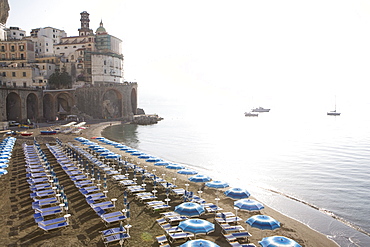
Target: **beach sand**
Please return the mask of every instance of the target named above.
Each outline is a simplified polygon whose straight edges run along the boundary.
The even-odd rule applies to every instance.
[[[74,144],[79,144],[74,139],[77,135],[65,134],[58,134],[54,136],[39,136],[39,130],[33,130],[34,137],[17,137],[17,143],[13,151],[12,159],[8,169],[8,174],[0,178],[0,213],[0,224],[3,228],[0,232],[0,246],[104,246],[101,236],[99,231],[119,226],[115,223],[108,227],[104,225],[102,221],[86,202],[84,198],[58,164],[52,154],[48,152],[45,143],[55,144],[55,137],[57,137],[64,143],[70,142]],[[32,202],[29,186],[26,180],[26,169],[21,145],[25,142],[31,145],[35,137],[47,156],[50,163],[54,165],[54,169],[61,183],[64,187],[70,204],[68,213],[71,214],[69,227],[46,232],[38,228],[33,218],[34,211],[31,206]],[[293,239],[303,246],[338,246],[325,236],[313,230],[307,226],[284,215],[266,206],[261,212],[274,218],[280,222],[282,227],[273,231],[262,231],[248,226],[244,221],[251,216],[257,214],[239,210],[236,214],[244,220],[239,223],[253,235],[248,240],[257,246],[262,237],[281,235]],[[131,217],[128,223],[132,226],[130,233],[131,238],[123,246],[158,246],[155,236],[162,235],[164,231],[155,221],[162,216],[157,212],[153,212],[145,208],[144,204],[136,200],[134,196],[129,195]],[[145,166],[148,171],[156,169],[155,173],[160,176],[164,173],[166,180],[173,182],[172,178],[176,176],[176,186],[185,188],[184,184],[190,184],[189,190],[196,193],[199,189],[199,184],[188,182],[185,175],[176,174],[175,171],[153,165],[110,146],[98,143],[120,154],[136,164],[140,161],[140,166]],[[116,210],[124,209],[123,200],[123,188],[116,183],[108,179],[108,198],[118,198],[116,205]],[[113,124],[119,124],[119,122],[105,122],[92,125],[78,136],[88,138],[101,136],[101,131],[106,127]],[[230,246],[221,233],[220,228],[216,223],[215,232],[205,235],[201,234],[197,235],[197,239],[204,238],[215,242],[221,246]],[[219,191],[219,206],[226,212],[235,212],[233,205],[234,200],[226,197],[221,193],[227,189],[223,189]],[[216,190],[206,187],[200,196],[207,201],[214,203]],[[171,195],[170,200],[171,209],[182,202],[182,199]],[[201,218],[214,222],[214,214],[209,213],[201,216]],[[166,198],[164,190],[158,189],[159,201]],[[154,189],[151,184],[147,184],[147,191]],[[184,242],[175,242],[172,246],[177,246]],[[109,246],[120,246],[117,243]],[[139,182],[142,177],[138,177]]]

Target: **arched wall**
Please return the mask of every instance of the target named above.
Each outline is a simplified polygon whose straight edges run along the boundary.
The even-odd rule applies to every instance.
[[[8,94],[6,100],[6,114],[7,120],[11,120],[20,121],[22,120],[21,101],[21,98],[18,93],[12,92]]]
[[[43,118],[46,120],[53,120],[55,119],[54,100],[55,102],[53,95],[48,93],[49,94],[45,94],[43,98]]]
[[[108,118],[121,118],[122,116],[122,100],[123,96],[122,95],[118,90],[110,88],[106,90],[103,94],[102,99],[102,114],[103,118],[107,119]]]
[[[39,101],[35,93],[29,93],[26,100],[27,120],[28,119],[32,121],[36,121],[37,120],[39,115],[38,112]]]

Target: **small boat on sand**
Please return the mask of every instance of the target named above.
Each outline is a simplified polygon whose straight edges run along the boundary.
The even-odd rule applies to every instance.
[[[54,130],[43,130],[39,132],[41,133],[39,134],[44,135],[54,135],[58,132]]]
[[[33,132],[29,132],[25,131],[24,132],[20,132],[21,135],[24,136],[29,136],[33,135]]]

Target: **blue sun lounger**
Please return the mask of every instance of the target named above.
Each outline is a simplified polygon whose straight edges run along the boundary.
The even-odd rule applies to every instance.
[[[57,229],[59,228],[68,226],[68,224],[65,220],[64,222],[48,225],[44,226],[46,225],[41,225],[39,221],[38,226],[39,227],[44,230],[47,231]]]
[[[92,208],[100,207],[101,208],[108,205],[112,205],[113,206],[112,202],[110,201],[104,201],[104,202],[89,204]]]
[[[62,208],[59,206],[53,206],[55,207],[42,208],[38,208],[34,209],[38,212],[43,213],[50,211],[54,211],[59,210]]]
[[[99,232],[103,234],[102,235],[103,238],[114,234],[125,233],[126,231],[126,229],[122,227],[123,228],[117,227],[113,228],[112,228],[105,230]]]
[[[119,216],[113,217],[108,218],[102,217],[103,220],[106,225],[111,223],[121,221],[127,219],[127,217],[123,215]]]
[[[175,241],[180,239],[187,240],[192,237],[194,237],[194,234],[185,232],[176,232],[172,233],[168,233],[170,242],[172,243],[175,242]]]
[[[239,239],[244,239],[248,240],[248,237],[252,236],[249,232],[243,231],[245,232],[237,232],[229,234],[223,234],[226,239],[230,242],[237,241]]]
[[[124,214],[120,211],[117,211],[109,213],[107,213],[103,210],[101,210],[96,213],[102,218],[107,218],[119,216],[121,216]]]
[[[50,201],[49,198],[46,199],[42,201],[40,201],[32,202],[32,207],[33,209],[37,209],[42,207],[44,206],[53,205],[58,203],[58,200],[55,198],[50,198]]]
[[[61,217],[57,218],[44,221],[39,222],[38,225],[46,226],[55,224],[64,222],[66,221],[64,217]]]
[[[131,237],[126,233],[118,233],[120,234],[111,235],[106,237],[105,236],[103,241],[106,247],[109,243],[116,242],[122,240],[124,241],[125,240]]]

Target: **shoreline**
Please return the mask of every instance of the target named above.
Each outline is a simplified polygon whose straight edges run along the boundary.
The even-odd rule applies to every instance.
[[[321,245],[324,246],[339,246],[335,241],[331,240],[328,236],[313,229],[307,225],[280,212],[264,204],[265,208],[261,212],[261,214],[266,214],[276,219],[281,222],[282,228],[277,230],[264,232],[261,238],[261,230],[249,227],[243,221],[243,225],[252,235],[249,240],[257,245],[258,245],[258,241],[267,236],[277,235],[281,235],[292,238],[298,241],[300,236],[304,243],[298,242],[303,246],[312,246],[312,247]],[[223,198],[219,202],[219,207],[220,207],[227,211],[236,212],[233,208],[233,200],[227,198]],[[135,163],[139,162],[140,164],[144,163],[149,168],[158,170],[158,167],[135,157],[128,155],[121,151],[113,150],[117,153],[133,159]],[[101,125],[92,132],[92,136],[102,136],[102,131],[106,128],[112,125],[120,124],[118,121],[109,125],[106,123]],[[202,198],[209,202],[214,202],[214,197],[212,197],[210,192],[215,192],[215,189],[205,187]],[[192,188],[194,189],[197,185],[191,182],[187,182],[187,178],[186,175],[176,174],[177,182],[181,181],[182,185],[186,183],[193,184]],[[251,216],[257,213],[238,211],[238,214],[244,221]],[[289,232],[293,236],[283,235],[284,231]],[[221,189],[219,195],[227,189]],[[165,172],[169,170],[165,168],[161,168]],[[250,198],[255,199],[252,194]],[[108,148],[110,145],[103,145]],[[297,235],[297,239],[293,237]],[[112,141],[116,141],[113,138]]]
[[[10,164],[8,175],[1,177],[0,186],[4,189],[0,190],[0,207],[3,213],[0,224],[4,226],[0,235],[0,239],[5,246],[104,246],[99,231],[109,228],[105,226],[76,189],[73,183],[66,178],[63,184],[70,201],[71,226],[46,233],[35,225],[31,205],[32,201],[29,196],[30,191],[26,181],[24,159],[16,157]],[[263,231],[250,227],[245,223],[246,219],[256,214],[238,210],[237,215],[244,220],[239,223],[253,235],[248,239],[257,246],[259,241],[264,237],[275,235],[282,235],[295,240],[303,246],[315,247],[320,246],[338,246],[335,242],[312,228],[265,205],[265,209],[261,210],[261,214],[266,214],[281,222],[281,227],[273,231]],[[155,220],[162,216],[157,213],[151,213],[146,210],[144,205],[130,196],[131,205],[130,232],[131,238],[127,241],[127,246],[157,246],[155,237],[165,233]],[[27,137],[17,137],[18,150],[13,153],[21,153],[20,144],[27,142],[30,146],[35,138],[45,149],[46,142],[55,145],[55,137],[59,138],[65,145],[69,142],[75,145],[80,143],[73,139],[79,136],[88,139],[99,136],[106,127],[121,123],[118,121],[91,123],[89,128],[82,131],[80,135],[64,134],[58,134],[54,136],[39,136],[39,129],[33,131],[35,136]],[[172,178],[176,176],[176,184],[180,188],[184,188],[184,183],[190,183],[189,190],[194,192],[198,191],[199,185],[188,181],[186,175],[181,175],[165,168],[159,167],[132,156],[109,145],[91,140],[127,158],[135,164],[145,165],[148,171],[156,170],[156,174],[165,174],[166,180],[172,182]],[[108,179],[108,198],[118,198],[116,205],[117,210],[124,209],[122,197],[123,188]],[[207,235],[201,235],[197,237],[217,242],[221,246],[228,246],[226,239],[221,234],[218,228],[214,233]],[[233,205],[233,200],[225,197],[220,193],[219,207],[223,208],[225,212],[235,212]],[[208,202],[214,203],[216,190],[206,187],[201,197]],[[181,198],[171,197],[171,209],[181,203]],[[64,172],[58,164],[54,165],[59,177],[66,177]],[[213,222],[213,214],[207,214],[200,217]],[[163,191],[157,195],[161,201],[165,198]]]

